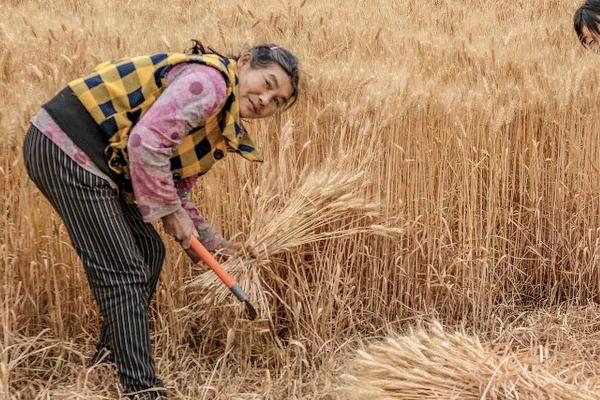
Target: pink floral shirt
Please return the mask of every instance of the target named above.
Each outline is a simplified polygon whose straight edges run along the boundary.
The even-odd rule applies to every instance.
[[[166,75],[168,86],[146,113],[133,128],[130,134],[128,145],[129,166],[136,202],[145,222],[152,222],[175,211],[180,205],[187,211],[195,226],[203,243],[208,250],[213,251],[222,247],[225,241],[221,235],[215,231],[193,204],[187,198],[198,177],[183,179],[175,184],[170,168],[170,159],[173,151],[191,129],[202,124],[205,118],[218,110],[226,96],[226,83],[218,70],[199,64],[188,63],[175,65]],[[98,168],[88,156],[72,142],[68,136],[43,108],[32,120],[33,124],[81,167],[109,182],[112,187],[117,188],[116,184]]]

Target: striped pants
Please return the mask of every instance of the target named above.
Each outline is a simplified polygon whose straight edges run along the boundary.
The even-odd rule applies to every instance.
[[[104,180],[80,167],[58,147],[36,128],[31,126],[26,136],[23,149],[25,164],[30,177],[56,210],[64,222],[73,245],[83,264],[91,291],[102,315],[102,326],[98,349],[106,348],[111,352],[118,369],[122,390],[127,393],[138,392],[137,398],[153,399],[165,397],[162,382],[155,376],[155,367],[150,347],[148,316],[148,307],[156,287],[165,254],[165,248],[158,234],[151,224],[144,223],[136,205],[123,202],[116,191]]]

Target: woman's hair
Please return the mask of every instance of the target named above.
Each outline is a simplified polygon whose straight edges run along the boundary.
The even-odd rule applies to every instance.
[[[586,27],[591,32],[600,35],[600,30],[598,26],[600,14],[600,0],[586,0],[575,12],[573,21],[574,25],[574,28],[580,42],[585,46],[585,38],[583,35],[583,28]]]
[[[273,43],[266,43],[252,47],[247,51],[250,56],[250,64],[253,69],[267,68],[272,65],[279,65],[286,73],[290,79],[292,88],[292,94],[288,103],[286,109],[293,105],[296,101],[298,96],[300,73],[299,66],[299,59],[290,51]],[[205,48],[203,44],[196,40],[192,40],[193,46],[185,52],[189,54],[215,54],[223,57],[237,60],[241,56],[225,56],[219,53],[209,46]]]

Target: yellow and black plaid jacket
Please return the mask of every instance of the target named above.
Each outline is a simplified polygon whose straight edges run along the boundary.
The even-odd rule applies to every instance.
[[[161,53],[153,55],[122,59],[115,62],[106,62],[97,66],[92,74],[68,83],[71,90],[99,126],[109,143],[105,151],[109,168],[122,180],[129,181],[127,142],[131,129],[144,114],[167,86],[165,77],[167,69],[174,65],[185,62],[199,63],[213,67],[220,71],[224,78],[227,86],[226,98],[221,107],[210,116],[206,117],[203,125],[192,130],[175,150],[171,159],[171,168],[175,180],[203,174],[208,171],[217,160],[223,157],[223,151],[212,151],[221,147],[235,152],[252,161],[262,161],[262,157],[256,150],[252,141],[241,124],[237,96],[238,77],[235,71],[236,61],[213,54],[202,55],[172,54]],[[124,189],[128,192],[132,189],[128,183]]]

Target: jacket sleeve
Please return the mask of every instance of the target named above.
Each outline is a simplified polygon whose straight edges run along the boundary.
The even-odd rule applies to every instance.
[[[225,99],[226,87],[224,79],[216,69],[198,64],[181,64],[172,68],[167,75],[168,86],[131,131],[127,146],[129,159],[129,167],[135,200],[145,222],[152,222],[173,212],[183,204],[178,194],[170,168],[170,161],[173,151],[193,128],[200,125],[206,117],[217,111]]]

